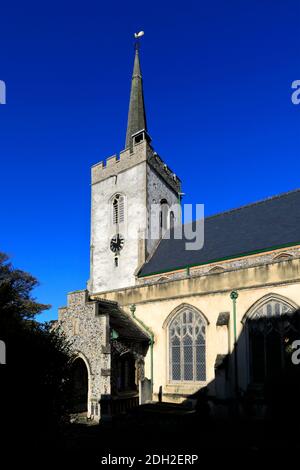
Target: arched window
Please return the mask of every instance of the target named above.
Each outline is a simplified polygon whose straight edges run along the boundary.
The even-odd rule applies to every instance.
[[[217,265],[217,266],[212,267],[208,272],[211,274],[216,273],[216,274],[219,273],[223,273],[225,271],[224,267],[220,266]]]
[[[291,254],[287,253],[281,253],[276,255],[275,255],[273,259],[275,261],[284,261],[292,259],[294,257]]]
[[[173,229],[174,228],[174,224],[175,216],[173,211],[170,211],[170,229]]]
[[[115,195],[112,201],[112,218],[113,224],[118,224],[124,222],[124,196],[120,194],[116,194],[118,195]]]
[[[160,232],[160,236],[162,236],[167,229],[168,227],[168,216],[169,208],[168,203],[166,199],[162,199],[160,202],[160,218],[159,222]]]
[[[170,381],[206,381],[206,345],[205,341],[206,331],[206,324],[204,320],[198,312],[191,308],[185,307],[178,313],[169,325],[169,337]]]
[[[271,377],[286,366],[287,355],[288,347],[293,341],[297,335],[290,320],[292,314],[295,309],[290,304],[279,298],[269,298],[252,309],[252,311],[247,317],[247,323],[249,344],[250,378],[252,383],[262,384],[269,377]]]
[[[157,282],[161,282],[168,281],[170,278],[166,276],[163,276],[159,278]]]

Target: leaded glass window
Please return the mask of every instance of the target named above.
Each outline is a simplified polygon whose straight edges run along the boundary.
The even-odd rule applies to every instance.
[[[185,308],[177,314],[170,324],[169,329],[169,345],[170,367],[170,381],[206,381],[206,345],[205,341],[206,329],[206,325],[199,313],[190,308]]]
[[[292,333],[292,327],[289,316],[293,311],[292,307],[280,300],[271,300],[256,309],[248,320],[250,364],[251,379],[253,383],[263,383],[267,377],[270,377],[279,370],[285,368],[286,356],[286,346],[290,341],[290,337]]]

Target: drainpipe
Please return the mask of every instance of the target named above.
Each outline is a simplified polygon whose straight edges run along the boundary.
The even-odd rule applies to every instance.
[[[232,291],[230,295],[233,305],[233,323],[234,343],[234,367],[235,387],[235,393],[237,398],[238,396],[238,388],[239,390],[238,381],[238,364],[237,343],[237,335],[236,314],[236,305],[239,294],[235,291]]]
[[[130,306],[130,310],[133,317],[148,333],[150,335],[150,339],[149,343],[150,347],[151,370],[151,393],[153,399],[153,354],[154,338],[154,334],[152,330],[141,320],[135,316],[136,307],[135,303]]]

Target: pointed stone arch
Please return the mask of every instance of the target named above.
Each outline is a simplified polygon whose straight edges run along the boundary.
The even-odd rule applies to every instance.
[[[83,360],[87,368],[89,379],[91,375],[91,367],[89,361],[85,355],[81,352],[79,351],[75,351],[74,356],[72,362],[79,358]]]
[[[216,266],[211,267],[208,272],[210,274],[217,274],[225,272],[225,268],[223,266],[219,265],[214,265]]]
[[[113,194],[109,199],[110,220],[113,226],[118,225],[124,223],[125,219],[126,195],[122,192],[118,191]]]
[[[181,311],[187,308],[189,308],[197,312],[203,319],[206,323],[208,326],[210,322],[204,313],[196,307],[194,305],[186,303],[182,303],[173,309],[166,318],[163,324],[164,329],[168,328],[168,327],[177,314]]]
[[[87,412],[88,416],[90,413],[90,398],[91,376],[91,370],[89,362],[87,358],[80,352],[76,352],[72,361],[72,389],[71,402],[70,404],[73,412],[79,413],[80,412]]]
[[[241,321],[244,325],[248,319],[249,320],[254,317],[255,313],[262,307],[266,304],[270,303],[271,302],[276,302],[280,303],[284,305],[291,311],[293,311],[299,309],[299,307],[295,302],[288,298],[279,294],[275,293],[270,293],[265,295],[256,301],[246,312]]]
[[[279,371],[284,369],[287,362],[286,345],[293,340],[293,326],[290,320],[294,311],[298,310],[298,305],[290,299],[277,293],[270,293],[257,300],[247,311],[242,320],[244,327],[246,346],[248,370],[248,383],[261,385]]]
[[[160,277],[157,281],[158,283],[168,281],[171,279],[167,276],[164,276]]]
[[[167,366],[166,370],[169,384],[184,383],[192,384],[193,383],[206,383],[207,372],[206,368],[207,360],[206,336],[208,321],[204,314],[197,308],[189,304],[183,303],[173,309],[166,319],[163,326],[165,328],[167,341]]]
[[[278,253],[273,257],[273,261],[285,261],[289,260],[293,258],[293,255],[291,253],[287,252],[280,252],[282,253]]]

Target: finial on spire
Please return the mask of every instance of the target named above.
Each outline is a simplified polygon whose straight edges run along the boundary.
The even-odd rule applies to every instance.
[[[141,32],[134,33],[135,41],[135,49],[139,49],[140,45],[140,38],[145,35],[144,31],[139,31]]]
[[[145,34],[144,31],[141,31],[137,33],[134,33],[134,37],[137,39],[141,37]]]

